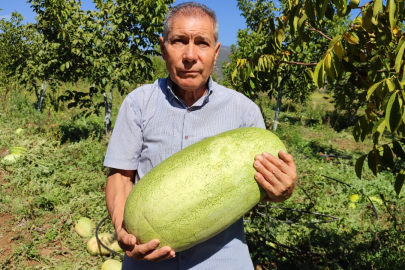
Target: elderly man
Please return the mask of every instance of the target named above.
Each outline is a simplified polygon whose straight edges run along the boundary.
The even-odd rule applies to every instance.
[[[162,55],[168,70],[169,78],[157,80],[154,84],[142,86],[128,95],[121,106],[103,165],[112,168],[107,180],[106,197],[107,207],[116,231],[120,245],[126,251],[122,269],[166,269],[254,269],[245,240],[242,218],[222,232],[208,240],[182,252],[177,253],[169,247],[158,248],[159,238],[143,244],[137,243],[135,236],[128,234],[124,227],[123,216],[125,201],[134,184],[150,170],[165,159],[184,148],[203,139],[231,129],[243,127],[265,127],[259,108],[251,101],[240,93],[223,87],[212,81],[210,76],[217,58],[220,46],[218,39],[218,23],[214,12],[203,5],[189,2],[178,5],[170,9],[165,18],[163,38],[160,38]],[[274,202],[282,201],[290,197],[294,189],[296,177],[295,165],[290,154],[279,152],[280,159],[263,152],[251,160],[257,171],[255,177],[258,182],[267,192],[266,200]]]

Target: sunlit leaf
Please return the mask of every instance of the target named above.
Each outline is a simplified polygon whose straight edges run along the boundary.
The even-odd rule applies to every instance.
[[[371,95],[378,89],[381,89],[382,87],[382,83],[385,81],[381,81],[379,82],[374,84],[368,89],[367,94],[367,100],[369,100]]]
[[[374,1],[373,10],[373,17],[377,17],[378,13],[383,10],[383,5],[382,0],[376,0]]]
[[[344,39],[350,44],[355,45],[359,44],[359,39],[351,34],[352,33],[346,32],[343,35]]]
[[[324,69],[324,60],[321,60],[316,66],[314,73],[314,81],[317,87],[319,88],[323,87],[325,78]]]
[[[398,46],[399,47],[395,62],[395,69],[397,73],[399,73],[403,56],[405,48],[405,37],[404,39],[400,41],[403,41],[399,43]]]
[[[397,13],[396,6],[396,1],[394,0],[387,0],[388,10],[389,16],[389,20],[391,29],[393,29],[395,26],[397,22],[397,16],[396,11]]]

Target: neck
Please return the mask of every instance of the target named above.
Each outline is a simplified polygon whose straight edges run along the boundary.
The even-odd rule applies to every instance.
[[[203,85],[206,86],[195,90],[184,90],[174,83],[173,84],[173,90],[176,95],[185,102],[188,107],[192,106],[196,101],[206,94],[207,90],[207,84]]]

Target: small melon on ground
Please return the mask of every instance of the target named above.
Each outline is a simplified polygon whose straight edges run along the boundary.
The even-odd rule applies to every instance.
[[[2,164],[6,165],[10,165],[15,164],[22,155],[23,154],[10,153],[12,154],[9,154],[5,156],[4,157],[1,161]]]
[[[115,233],[99,233],[98,236],[101,242],[110,249],[116,252],[122,252],[122,250],[119,246],[117,241],[117,237]],[[88,241],[87,245],[87,249],[90,254],[95,256],[100,255],[109,255],[111,251],[109,251],[102,246],[97,240],[96,236],[94,236]]]
[[[121,270],[122,266],[122,263],[119,261],[112,259],[108,259],[102,264],[101,269],[102,270]]]
[[[75,226],[75,230],[81,237],[88,238],[92,236],[92,231],[93,225],[90,219],[86,217],[81,217]]]
[[[383,204],[383,200],[382,202],[381,198],[374,196],[370,196],[369,198],[374,204],[378,204],[379,205]]]
[[[12,154],[25,154],[29,151],[25,148],[20,146],[14,146],[10,148],[9,152]]]
[[[19,128],[15,130],[15,134],[18,135],[23,134],[24,133],[24,129],[20,128]]]
[[[359,195],[358,194],[355,194],[351,195],[349,199],[350,199],[350,201],[354,203],[358,201],[359,199]]]

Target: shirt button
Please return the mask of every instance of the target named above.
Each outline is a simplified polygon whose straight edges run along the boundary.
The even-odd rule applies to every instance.
[[[190,109],[187,109],[187,112],[190,113],[191,112]]]
[[[185,257],[183,256],[182,255],[181,260],[185,260]]]
[[[185,136],[185,139],[188,139],[188,136]]]

